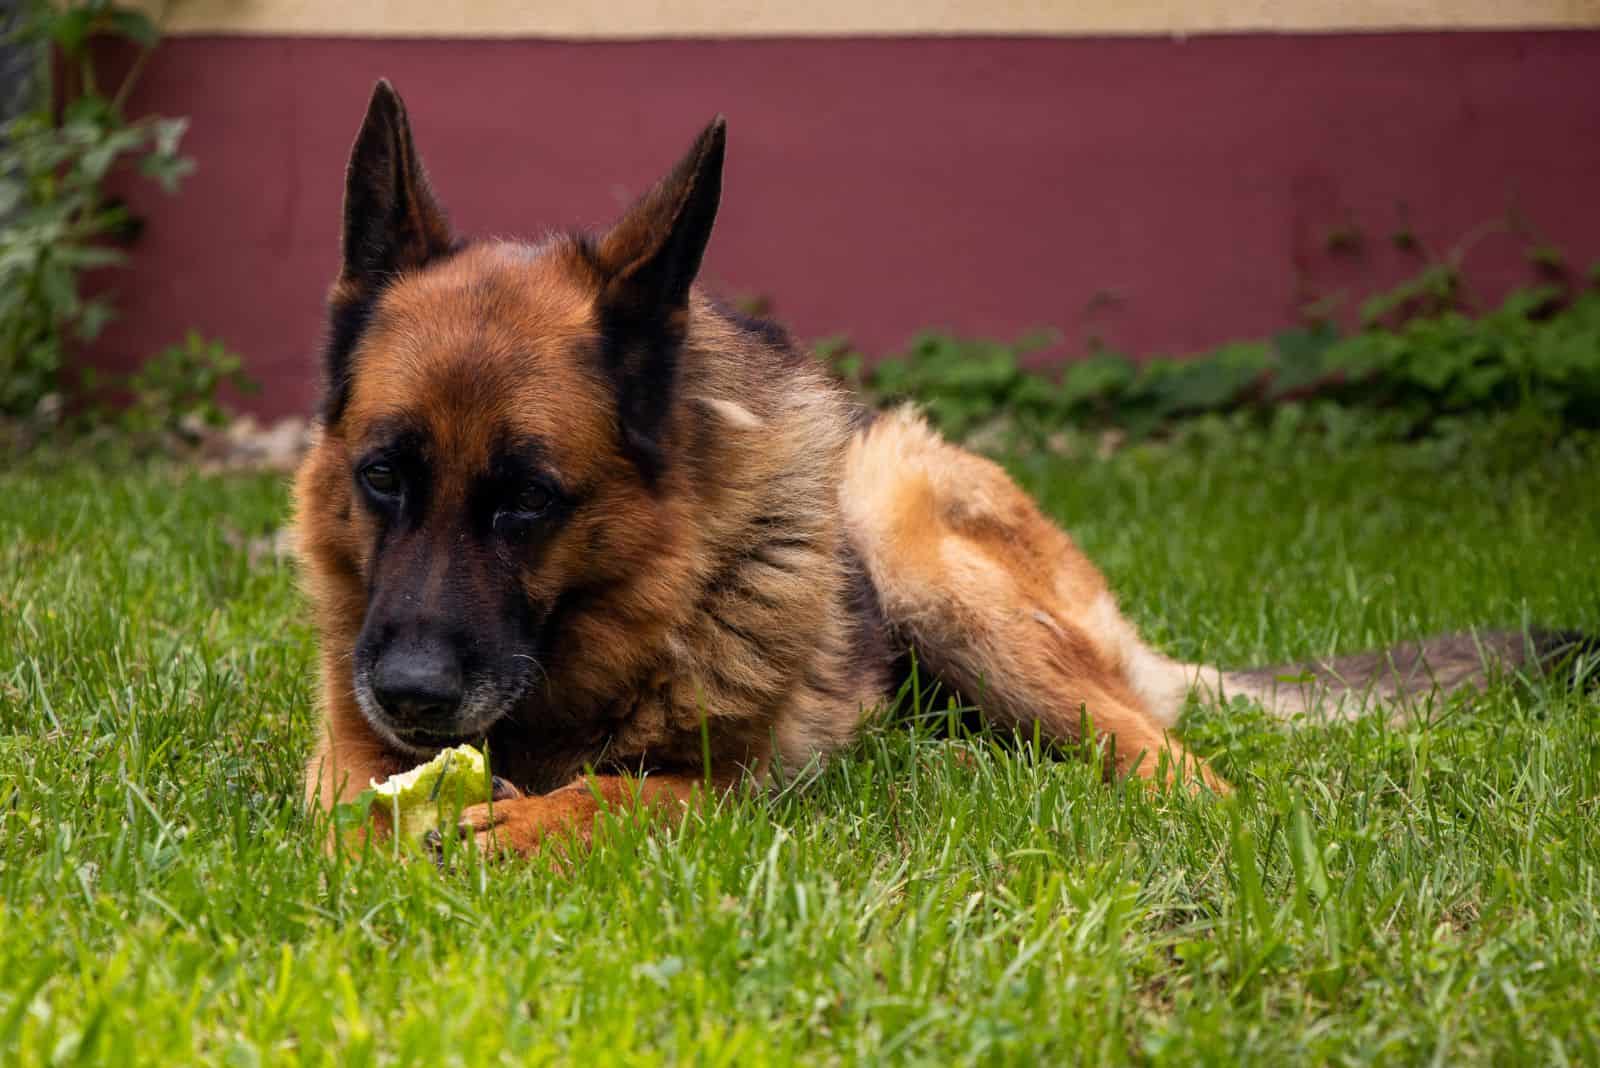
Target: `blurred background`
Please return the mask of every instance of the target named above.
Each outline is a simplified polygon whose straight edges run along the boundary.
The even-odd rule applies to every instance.
[[[383,851],[326,849],[328,823],[301,805],[307,758],[343,660],[319,660],[286,475],[309,441],[347,155],[377,77],[399,86],[436,188],[463,234],[516,236],[606,223],[671,165],[713,114],[729,119],[727,183],[703,279],[739,306],[775,315],[873,404],[913,398],[948,435],[1000,462],[1104,573],[1124,616],[1163,654],[1208,665],[1294,664],[1448,633],[1600,631],[1600,0],[609,0],[0,0],[0,1068],[79,1064],[1268,1064],[1600,1064],[1600,669],[1594,655],[1561,655],[1455,695],[1377,704],[1373,715],[1282,730],[1247,700],[1191,702],[1180,732],[1239,792],[1225,803],[1105,782],[1087,745],[1051,752],[1002,728],[969,732],[966,700],[928,675],[869,716],[853,749],[777,791],[738,791],[659,838],[639,819],[606,820],[591,857],[561,849],[523,868],[381,863]],[[641,512],[598,493],[585,524],[637,525]],[[338,490],[298,502],[318,530],[340,525]],[[622,574],[609,560],[560,595],[564,607]],[[515,550],[482,538],[458,551],[502,559],[511,582]],[[717,500],[708,477],[662,481]]]
[[[9,141],[9,290],[55,293],[46,348],[29,357],[22,328],[8,332],[9,410],[24,413],[92,369],[91,383],[118,382],[164,352],[169,376],[255,382],[252,393],[221,388],[227,402],[267,418],[307,412],[314,398],[322,297],[335,271],[344,161],[374,79],[387,76],[407,99],[422,156],[457,229],[468,235],[535,235],[549,228],[601,226],[666,169],[713,114],[729,117],[730,143],[722,216],[702,278],[726,297],[780,319],[869,385],[873,366],[944,366],[927,391],[977,389],[950,366],[980,367],[1016,388],[1018,369],[1052,374],[1089,360],[1068,394],[1100,403],[1136,387],[1143,368],[1212,355],[1209,389],[1236,402],[1272,370],[1295,389],[1340,368],[1326,345],[1369,326],[1452,310],[1481,315],[1515,292],[1533,292],[1535,321],[1584,290],[1600,243],[1600,0],[1306,0],[1292,5],[1220,0],[1180,4],[932,2],[613,2],[201,0],[126,5],[92,2],[17,5],[0,73],[11,115],[35,109],[62,140],[99,198],[18,253],[15,221],[62,162],[21,161],[15,129]],[[80,242],[88,254],[40,268],[37,260],[102,211],[105,224]],[[1190,382],[1178,403],[1205,404],[1210,393]]]

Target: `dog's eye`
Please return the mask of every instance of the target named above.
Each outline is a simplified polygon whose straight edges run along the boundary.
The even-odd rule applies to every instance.
[[[401,480],[399,474],[391,465],[384,463],[374,463],[363,469],[361,476],[368,488],[374,493],[380,496],[388,497],[397,495],[401,489]]]
[[[496,513],[494,518],[495,526],[509,533],[525,533],[531,524],[545,517],[555,503],[553,491],[538,485],[529,485],[521,490]]]
[[[553,502],[553,496],[547,488],[541,486],[533,485],[523,489],[517,497],[513,507],[516,512],[529,516],[537,516],[543,514]]]

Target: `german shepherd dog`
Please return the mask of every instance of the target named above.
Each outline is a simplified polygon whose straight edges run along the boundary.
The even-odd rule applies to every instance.
[[[1090,723],[1111,773],[1223,792],[1229,787],[1170,733],[1190,695],[1248,694],[1281,715],[1469,684],[1491,660],[1514,666],[1539,653],[1519,634],[1457,636],[1312,667],[1229,674],[1171,660],[1140,641],[1096,568],[997,465],[941,440],[914,411],[867,412],[774,324],[737,315],[694,286],[720,199],[726,126],[712,121],[677,165],[602,235],[562,234],[534,243],[457,240],[425,178],[400,96],[379,82],[348,162],[340,273],[332,288],[320,432],[296,479],[297,543],[321,641],[323,733],[308,768],[308,799],[326,808],[456,742],[488,743],[497,801],[465,811],[461,831],[487,849],[530,852],[549,834],[587,837],[600,810],[634,804],[674,812],[699,795],[804,766],[849,744],[866,715],[893,690],[893,668],[907,649],[950,689],[979,700],[990,722],[1068,744]]]

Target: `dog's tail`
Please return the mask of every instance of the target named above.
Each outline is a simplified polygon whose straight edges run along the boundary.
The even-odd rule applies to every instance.
[[[1527,631],[1465,632],[1398,644],[1389,649],[1307,663],[1230,672],[1190,665],[1190,684],[1208,699],[1225,701],[1240,694],[1260,703],[1271,715],[1286,719],[1302,716],[1330,719],[1351,718],[1379,704],[1405,714],[1430,697],[1470,687],[1479,689],[1494,675],[1514,672],[1542,674],[1554,671],[1571,672],[1573,684],[1595,683],[1600,659],[1600,637],[1572,631]]]

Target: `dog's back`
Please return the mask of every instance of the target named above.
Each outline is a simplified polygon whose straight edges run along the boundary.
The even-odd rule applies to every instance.
[[[562,234],[537,243],[457,241],[425,180],[399,97],[380,85],[350,158],[341,274],[333,289],[321,434],[296,480],[300,548],[320,630],[325,730],[307,785],[327,805],[450,744],[487,742],[495,770],[518,795],[472,823],[530,848],[551,822],[580,823],[591,805],[628,796],[627,776],[648,773],[651,796],[682,800],[700,788],[805,763],[843,747],[885,692],[892,653],[904,647],[998,722],[1065,743],[1087,723],[1108,741],[1109,770],[1226,787],[1169,732],[1192,687],[1247,690],[1279,705],[1278,676],[1221,676],[1172,661],[1146,646],[1120,614],[1101,574],[997,465],[943,441],[908,409],[869,418],[774,326],[733,315],[693,287],[720,200],[725,130],[713,122],[678,165],[603,235]],[[1468,663],[1433,663],[1429,646],[1409,658],[1460,684]],[[569,782],[588,769],[605,777],[587,793]],[[1408,686],[1426,674],[1408,661]]]

